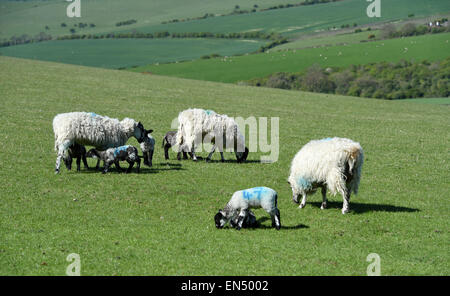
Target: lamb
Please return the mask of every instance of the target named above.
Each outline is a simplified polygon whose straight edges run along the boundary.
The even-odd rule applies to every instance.
[[[176,139],[176,143],[179,148],[179,152],[184,151],[190,151],[192,154],[192,159],[196,161],[195,149],[198,144],[206,138],[209,138],[213,144],[213,148],[205,161],[210,161],[215,150],[217,147],[221,155],[221,161],[224,162],[223,151],[224,148],[233,148],[238,162],[242,162],[246,160],[248,155],[249,150],[245,145],[245,139],[243,135],[239,130],[237,123],[231,118],[226,115],[220,115],[211,110],[195,109],[188,109],[179,113],[178,120],[179,124]],[[180,160],[180,153],[178,158]]]
[[[253,228],[258,226],[258,223],[254,214],[251,210],[249,210],[244,219],[242,224],[242,228]],[[230,226],[234,228],[236,228],[238,224],[239,216],[235,216],[234,218],[230,220]]]
[[[137,162],[137,174],[140,170],[140,165],[141,161],[138,155],[138,151],[136,147],[130,145],[127,145],[114,148],[110,148],[104,151],[100,151],[93,148],[88,151],[86,156],[88,157],[97,158],[103,160],[105,165],[102,173],[105,174],[113,163],[120,172],[123,169],[120,166],[119,161],[127,161],[129,164],[129,166],[125,173],[130,173],[135,162]]]
[[[271,215],[272,227],[274,227],[278,230],[281,228],[280,213],[277,207],[277,192],[271,188],[265,187],[256,187],[238,191],[236,191],[233,195],[223,210],[219,209],[218,213],[214,217],[216,227],[220,229],[224,227],[226,223],[232,220],[232,226],[235,225],[236,230],[240,230],[243,225],[244,221],[249,215],[250,208],[262,208]],[[236,215],[239,215],[236,222],[235,221]]]
[[[72,162],[73,158],[76,158],[77,170],[78,171],[80,171],[81,160],[83,160],[83,162],[85,169],[89,168],[87,163],[86,156],[86,149],[84,146],[77,143],[75,143],[69,147],[68,152],[68,157],[64,158],[64,162],[67,169],[71,171]]]
[[[168,131],[163,138],[162,143],[162,148],[164,148],[164,150],[165,160],[169,160],[169,154],[168,152],[171,147],[176,145],[176,139],[177,131]],[[187,159],[187,153],[186,151],[182,151],[183,155],[183,159]],[[179,160],[180,158],[181,160],[181,151],[179,151],[177,156]],[[190,152],[188,152],[191,157],[192,157],[192,153]]]
[[[337,192],[343,196],[343,203],[342,214],[348,213],[349,209],[350,196],[352,192],[357,194],[359,186],[364,158],[363,150],[360,144],[349,139],[335,137],[318,140],[312,140],[301,148],[292,160],[288,182],[290,184],[293,194],[293,202],[298,203],[300,194],[302,198],[299,208],[303,208],[306,203],[307,194],[314,193],[320,186],[322,194],[322,202],[321,209],[327,208],[327,200],[326,195],[327,189],[335,196]]]
[[[155,141],[155,139],[149,134],[154,131],[152,130],[145,130],[145,134],[144,141],[140,143],[140,146],[143,153],[144,163],[146,165],[151,167],[152,165],[152,160],[154,151]]]
[[[55,173],[59,173],[61,160],[70,146],[75,142],[80,144],[93,146],[97,149],[104,150],[125,145],[129,138],[133,136],[137,139],[140,144],[144,139],[144,128],[141,123],[127,117],[121,121],[104,116],[101,116],[94,113],[80,112],[72,112],[70,113],[64,113],[56,115],[53,120],[53,127],[55,138],[55,151],[57,151],[57,155]]]

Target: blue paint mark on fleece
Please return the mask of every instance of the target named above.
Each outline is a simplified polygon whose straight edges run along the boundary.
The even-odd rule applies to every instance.
[[[129,146],[130,145],[124,145],[126,146],[122,146],[115,148],[114,153],[115,158],[121,151],[126,151]]]
[[[308,190],[312,188],[312,186],[311,182],[306,179],[302,177],[300,177],[297,181],[298,185],[302,188],[306,190]]]
[[[208,115],[210,115],[216,112],[213,111],[211,110],[205,110],[205,113]]]
[[[99,115],[93,112],[91,112],[89,113],[91,117],[95,117],[99,116]]]
[[[321,139],[321,141],[329,141],[333,139],[333,138],[328,137],[328,138]]]
[[[268,192],[267,188],[263,187],[256,187],[254,188],[248,189],[243,191],[243,195],[244,199],[250,200],[255,198],[259,200]]]

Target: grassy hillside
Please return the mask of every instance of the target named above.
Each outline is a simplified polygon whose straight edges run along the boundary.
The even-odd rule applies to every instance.
[[[362,25],[371,23],[384,22],[400,19],[407,19],[409,14],[413,14],[417,17],[429,16],[435,14],[445,13],[450,11],[450,2],[445,0],[429,0],[425,2],[421,0],[406,0],[384,1],[382,9],[382,16],[379,18],[369,18],[366,13],[366,9],[368,5],[367,1],[353,0],[343,0],[345,1],[333,2],[322,4],[296,7],[287,9],[280,9],[248,14],[209,18],[202,20],[161,25],[151,25],[139,27],[139,31],[146,32],[158,32],[162,31],[177,32],[217,32],[221,33],[230,32],[262,31],[283,33],[287,35],[292,34],[321,31],[347,24],[352,25],[355,23]]]
[[[0,160],[2,164],[0,190],[0,275],[64,275],[68,264],[66,257],[71,253],[81,254],[81,275],[366,275],[366,256],[375,251],[381,258],[382,275],[447,275],[449,270],[448,244],[449,144],[450,110],[443,106],[383,101],[248,87],[137,74],[126,72],[0,57],[0,91],[2,95],[0,126]],[[61,175],[54,175],[55,154],[53,148],[52,119],[57,113],[84,110],[120,118],[130,116],[143,122],[146,128],[153,128],[157,142],[153,169],[144,168],[141,174],[120,175],[114,171],[104,176],[92,170],[75,173],[62,169]],[[198,106],[234,116],[280,117],[280,158],[275,164],[258,163],[260,153],[250,153],[249,162],[240,165],[235,163],[177,161],[173,159],[167,164],[159,147],[161,139],[180,110]],[[330,197],[330,209],[321,211],[319,194],[310,198],[306,208],[298,210],[291,200],[291,191],[286,183],[290,161],[299,148],[309,140],[331,136],[349,137],[362,143],[366,156],[359,196],[351,199],[352,212],[344,216],[340,213],[341,197]],[[263,226],[254,230],[215,229],[213,219],[215,212],[225,204],[235,190],[262,185],[278,190],[282,227],[281,231],[272,230],[263,210],[254,211]],[[225,158],[232,160],[234,156],[227,153]],[[129,144],[138,145],[134,138]]]
[[[206,13],[223,14],[232,12],[235,6],[239,3],[240,9],[250,9],[257,3],[261,9],[276,4],[293,3],[288,0],[260,0],[256,1],[243,0],[239,1],[231,0],[212,1],[192,0],[188,2],[181,0],[130,0],[126,1],[118,0],[96,0],[82,1],[81,8],[81,18],[68,18],[66,15],[67,1],[51,0],[44,1],[38,0],[18,1],[0,0],[0,38],[8,38],[12,36],[25,34],[34,35],[42,31],[55,35],[69,34],[69,29],[79,22],[94,23],[97,27],[80,30],[85,33],[101,33],[125,28],[114,26],[118,22],[136,18],[138,23],[125,27],[129,30],[151,25],[158,25],[162,22],[177,18],[197,17],[202,16]],[[65,28],[60,26],[63,22],[67,24]],[[49,26],[50,30],[45,30],[45,26]]]
[[[132,67],[132,66],[149,64],[164,63],[197,59],[204,55],[208,55],[214,53],[222,55],[235,55],[255,51],[265,42],[250,40],[205,39],[97,39],[90,40],[71,40],[43,42],[0,48],[0,54],[16,57],[43,60],[98,67],[111,68]]]
[[[243,56],[226,59],[219,58],[208,60],[201,60],[177,64],[153,65],[140,67],[130,70],[139,72],[146,71],[158,74],[203,80],[226,82],[233,82],[251,79],[257,77],[264,77],[275,72],[300,72],[314,64],[318,64],[324,67],[342,67],[354,64],[365,64],[380,61],[394,62],[402,59],[420,61],[426,59],[430,61],[440,60],[447,57],[450,50],[450,33],[443,33],[439,34],[428,35],[363,43],[317,48],[310,48],[285,52],[272,51],[267,53]]]

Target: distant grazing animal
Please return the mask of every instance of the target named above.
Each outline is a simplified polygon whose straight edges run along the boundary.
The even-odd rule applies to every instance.
[[[68,170],[71,170],[73,158],[76,158],[77,170],[78,171],[80,171],[81,160],[83,160],[83,162],[85,169],[89,168],[87,163],[86,156],[86,149],[84,146],[77,143],[75,143],[69,147],[68,151],[68,155],[64,160],[65,165]]]
[[[154,131],[152,130],[145,130],[145,135],[144,139],[140,144],[141,149],[143,153],[144,163],[145,165],[152,166],[152,162],[154,151],[155,143],[155,139],[149,134]]]
[[[213,147],[206,160],[210,161],[213,153],[217,147],[221,155],[221,161],[224,162],[223,152],[224,148],[233,148],[238,162],[242,162],[246,160],[248,155],[249,150],[245,145],[245,137],[239,130],[239,128],[235,120],[225,115],[218,114],[211,110],[195,109],[188,109],[179,113],[178,120],[179,124],[176,139],[176,143],[181,151],[190,151],[192,154],[192,159],[196,162],[195,147],[199,144],[206,138],[210,138]]]
[[[125,173],[130,173],[135,162],[137,162],[137,174],[140,170],[140,165],[141,161],[138,155],[138,151],[136,147],[130,145],[126,145],[114,148],[110,148],[104,151],[100,151],[95,149],[90,149],[87,153],[87,157],[97,158],[103,160],[105,165],[102,173],[108,172],[110,165],[114,164],[119,171],[123,171],[120,166],[119,161],[127,161],[129,164],[129,166]]]
[[[302,198],[299,208],[305,207],[307,195],[316,192],[317,188],[321,187],[323,201],[320,209],[325,209],[327,205],[326,193],[327,189],[334,195],[339,192],[343,198],[343,203],[342,214],[349,212],[349,204],[351,192],[357,194],[361,176],[362,167],[364,159],[363,149],[360,144],[349,139],[336,137],[319,140],[312,140],[301,148],[292,160],[288,182],[290,184],[293,194],[293,201],[298,204],[300,194]]]
[[[278,230],[281,228],[280,213],[277,207],[277,192],[271,188],[265,187],[256,187],[253,188],[237,191],[233,194],[230,200],[227,204],[224,209],[220,209],[214,218],[216,227],[219,228],[223,228],[229,220],[234,220],[232,224],[239,231],[243,225],[245,218],[249,216],[249,210],[252,208],[262,208],[271,215],[272,227],[274,227]],[[238,215],[237,221],[233,219]]]
[[[164,153],[166,161],[167,160],[169,160],[169,149],[174,146],[176,145],[176,139],[177,131],[168,131],[163,138],[162,143],[162,148],[164,148]],[[183,159],[188,159],[186,151],[182,151],[183,155]],[[181,159],[181,152],[178,152],[178,159]],[[192,153],[190,152],[188,152],[191,157],[192,157]]]
[[[145,129],[141,123],[127,117],[121,121],[104,116],[101,116],[94,113],[82,112],[73,112],[71,113],[64,113],[56,115],[53,120],[53,127],[55,138],[55,151],[57,151],[57,155],[55,173],[59,173],[61,160],[70,146],[75,142],[81,145],[92,146],[99,150],[105,150],[109,148],[117,147],[125,145],[129,138],[134,136],[139,143],[143,141]]]

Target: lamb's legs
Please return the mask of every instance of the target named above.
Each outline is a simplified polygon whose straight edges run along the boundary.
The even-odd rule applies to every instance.
[[[211,159],[214,152],[216,148],[216,147],[217,146],[213,145],[212,149],[207,158],[206,159],[206,160],[208,163]]]
[[[77,165],[77,171],[78,173],[81,169],[80,170],[81,162],[81,157],[77,157],[76,163]]]
[[[148,159],[149,160],[148,152],[143,152],[144,164],[148,166],[150,166]]]
[[[152,165],[152,162],[154,150],[152,150],[149,152],[148,159],[149,167],[153,166]],[[140,166],[140,158],[139,160],[139,168]],[[138,171],[139,173],[139,170]]]
[[[344,196],[342,212],[342,214],[345,214],[349,212],[349,206],[350,196],[351,192],[349,191],[348,190]]]
[[[120,164],[118,160],[114,161],[115,166],[119,172],[123,172],[126,170],[122,168],[121,168]]]
[[[82,159],[85,169],[88,169],[89,168],[85,154],[84,156],[83,154]]]
[[[277,208],[270,213],[270,214],[272,222],[272,227],[276,228],[278,231],[281,228],[280,213],[278,209]]]
[[[303,194],[302,200],[299,206],[299,208],[304,208],[306,204],[307,195],[305,194]]]
[[[236,227],[236,230],[240,230],[242,227],[244,220],[246,216],[246,211],[247,213],[246,209],[241,209],[241,211],[240,211]]]
[[[136,161],[137,163],[137,173],[140,173],[141,159],[138,157]],[[150,161],[150,166],[152,166],[152,164]],[[152,151],[151,153],[153,153]]]
[[[187,160],[188,159],[187,152],[184,152],[183,150],[183,159]],[[189,153],[192,159],[192,153],[189,152]]]
[[[327,199],[326,195],[327,187],[325,186],[323,186],[321,190],[322,194],[322,197],[323,201],[321,205],[321,209],[326,209],[327,207]]]
[[[193,143],[191,150],[192,155],[192,159],[193,161],[197,161],[197,158],[195,154],[195,146]]]
[[[96,170],[99,170],[100,164],[100,160],[101,162],[100,158],[97,159]],[[106,167],[106,164],[105,165]]]
[[[111,165],[112,164],[108,162],[104,162],[104,170],[103,168],[102,174],[104,174],[108,172],[109,168]]]
[[[127,170],[126,171],[127,174],[130,173],[134,165],[134,161],[127,160],[127,161],[129,164],[129,166]]]

